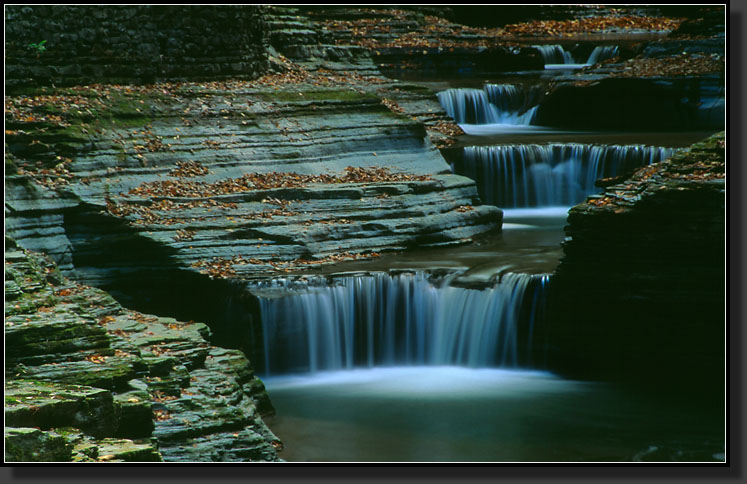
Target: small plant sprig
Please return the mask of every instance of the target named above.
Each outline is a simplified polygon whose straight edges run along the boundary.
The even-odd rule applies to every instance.
[[[36,51],[38,55],[42,53],[42,52],[46,51],[46,47],[45,45],[47,41],[48,40],[43,40],[38,43],[34,43],[28,44],[28,48]]]

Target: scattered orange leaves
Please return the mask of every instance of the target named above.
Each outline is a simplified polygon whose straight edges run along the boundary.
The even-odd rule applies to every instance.
[[[154,410],[153,412],[155,420],[158,421],[162,421],[167,420],[171,418],[170,413],[165,410]]]
[[[109,323],[115,321],[116,318],[110,315],[109,315],[99,318],[99,324],[104,325]]]
[[[657,58],[634,58],[626,61],[616,70],[609,73],[609,77],[632,77],[687,76],[721,72],[725,72],[725,58],[717,55],[679,54],[679,55]]]
[[[202,176],[208,174],[209,170],[201,164],[192,160],[184,162],[182,161],[176,163],[176,168],[169,172],[169,176],[176,177],[191,177]]]
[[[90,362],[97,364],[100,364],[105,363],[108,357],[103,355],[90,355],[85,358],[85,359]]]
[[[655,17],[641,16],[609,15],[611,16],[596,16],[567,20],[538,20],[504,26],[505,34],[513,36],[547,36],[551,37],[593,33],[600,33],[614,31],[623,31],[640,30],[656,32],[666,32],[674,30],[683,22],[684,18]]]

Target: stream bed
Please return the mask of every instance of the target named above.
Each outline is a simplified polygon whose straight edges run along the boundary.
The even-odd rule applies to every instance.
[[[366,289],[365,312],[358,307],[363,299],[352,274],[394,271],[453,272],[447,285],[486,285],[484,291],[495,290],[504,274],[551,274],[561,257],[568,208],[597,192],[596,179],[628,174],[635,168],[660,161],[711,133],[704,131],[569,131],[533,125],[537,83],[578,67],[572,57],[537,46],[548,53],[546,71],[508,74],[488,80],[446,80],[407,78],[437,90],[441,104],[466,132],[453,150],[463,150],[452,162],[452,171],[476,179],[482,200],[504,210],[503,232],[477,238],[473,244],[457,247],[433,248],[340,265],[326,271],[329,276],[341,270],[349,279],[340,287],[325,281],[324,294],[272,305],[272,326],[265,326],[265,332],[293,342],[275,360],[264,369],[277,369],[279,360],[294,362],[263,377],[278,414],[267,422],[286,446],[280,457],[291,462],[717,462],[725,461],[724,396],[718,395],[687,396],[608,383],[569,380],[543,370],[542,346],[531,346],[536,306],[527,317],[520,300],[510,321],[500,322],[494,358],[445,356],[484,347],[485,335],[473,335],[483,343],[467,342],[469,329],[454,330],[455,349],[439,350],[439,358],[430,358],[422,348],[400,355],[380,356],[401,334],[431,342],[428,333],[449,331],[448,326],[471,327],[476,298],[457,303],[453,292],[421,284],[387,282],[379,291],[386,296],[375,311],[371,289]],[[528,356],[512,348],[518,356],[507,363],[501,352],[517,346],[528,348]],[[432,300],[412,293],[422,290],[440,294]],[[450,316],[448,305],[465,308],[458,317]],[[401,310],[413,301],[431,308]],[[535,289],[527,291],[528,297],[538,298]]]

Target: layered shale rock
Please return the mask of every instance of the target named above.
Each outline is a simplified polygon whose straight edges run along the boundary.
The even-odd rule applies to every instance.
[[[565,254],[552,278],[552,298],[549,315],[550,366],[571,375],[584,378],[612,378],[658,385],[681,384],[694,390],[705,384],[719,388],[723,386],[725,327],[725,179],[724,136],[722,132],[677,154],[672,159],[641,168],[626,180],[610,180],[604,192],[571,209],[566,229],[567,239],[563,246]]]
[[[14,175],[6,178],[8,231],[24,244],[55,254],[67,270],[71,257],[81,279],[104,287],[115,271],[131,271],[140,267],[176,266],[216,276],[253,275],[281,272],[413,246],[459,243],[500,225],[501,213],[496,207],[480,206],[473,181],[449,173],[448,165],[426,137],[425,127],[370,91],[343,88],[340,76],[318,74],[303,84],[286,84],[283,74],[265,81],[275,88],[239,82],[227,84],[168,84],[145,87],[96,86],[56,92],[35,98],[16,97],[8,143]],[[428,119],[428,109],[407,91],[395,88],[411,104],[411,110]],[[123,254],[113,249],[128,246]]]
[[[48,258],[16,247],[14,240],[6,238],[5,267],[5,334],[6,340],[5,381],[5,456],[8,461],[90,461],[137,462],[169,460],[211,461],[277,461],[278,440],[260,418],[274,411],[261,381],[256,378],[249,362],[240,352],[213,347],[206,340],[210,330],[204,324],[151,316],[124,309],[103,291],[67,281]],[[178,450],[188,446],[189,452]]]
[[[274,13],[287,20],[270,23],[286,34],[274,36],[276,48],[313,70],[321,66],[334,70],[346,63],[361,71],[375,74],[375,67],[388,76],[403,79],[452,79],[457,72],[460,79],[484,79],[507,72],[544,70],[546,64],[569,63],[594,65],[577,74],[553,76],[553,82],[543,82],[541,104],[533,124],[572,129],[717,129],[723,125],[723,59],[725,55],[724,39],[712,25],[723,17],[723,7],[682,9],[625,7],[613,9],[596,7],[564,8],[544,8],[529,16],[527,8],[519,13],[503,7],[463,7],[439,8],[413,6],[400,8],[313,7],[290,9],[275,6]],[[489,25],[493,28],[460,25],[454,19],[471,19],[473,24]],[[660,65],[651,65],[651,57],[662,57]],[[606,34],[621,35],[619,40],[604,38]],[[475,9],[482,10],[479,22],[474,17]],[[597,49],[607,49],[607,55],[597,56]],[[563,53],[567,58],[552,56],[550,52]],[[684,63],[675,58],[684,54],[688,57]]]

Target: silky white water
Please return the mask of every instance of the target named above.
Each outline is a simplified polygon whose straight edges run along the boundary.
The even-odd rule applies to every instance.
[[[453,118],[468,135],[486,135],[504,132],[519,131],[546,131],[550,129],[533,126],[538,106],[538,87],[523,88],[512,84],[500,84],[486,83],[482,89],[466,88],[452,88],[438,93],[438,99],[447,114]],[[545,62],[544,68],[548,70],[557,69],[578,69],[614,57],[618,51],[618,46],[596,46],[584,63],[577,63],[571,54],[559,45],[538,45],[533,47],[540,52]]]
[[[515,367],[532,360],[532,335],[536,306],[541,304],[548,276],[505,273],[499,283],[481,289],[451,286],[448,279],[435,280],[424,272],[393,275],[383,273],[338,277],[330,279],[322,278],[292,290],[292,282],[279,280],[274,283],[287,290],[281,297],[260,297],[265,374],[347,369],[362,367],[406,365],[459,365],[471,367]]]
[[[525,98],[527,94],[513,85],[501,84],[486,84],[483,89],[461,88],[453,88],[438,93],[439,101],[446,111],[457,123],[471,125],[497,124],[512,125],[530,125],[534,117],[537,106],[525,106]]]
[[[569,207],[581,202],[588,196],[600,190],[595,184],[598,179],[629,172],[636,168],[669,159],[677,150],[671,148],[640,145],[595,145],[568,143],[543,145],[533,144],[464,147],[463,160],[451,166],[456,173],[469,177],[476,181],[482,202],[505,208],[538,207]]]
[[[575,60],[573,55],[560,45],[547,45],[535,45],[534,48],[539,51],[543,58],[545,69],[578,69],[598,63],[616,56],[618,52],[618,46],[614,45],[596,46],[584,63]]]

